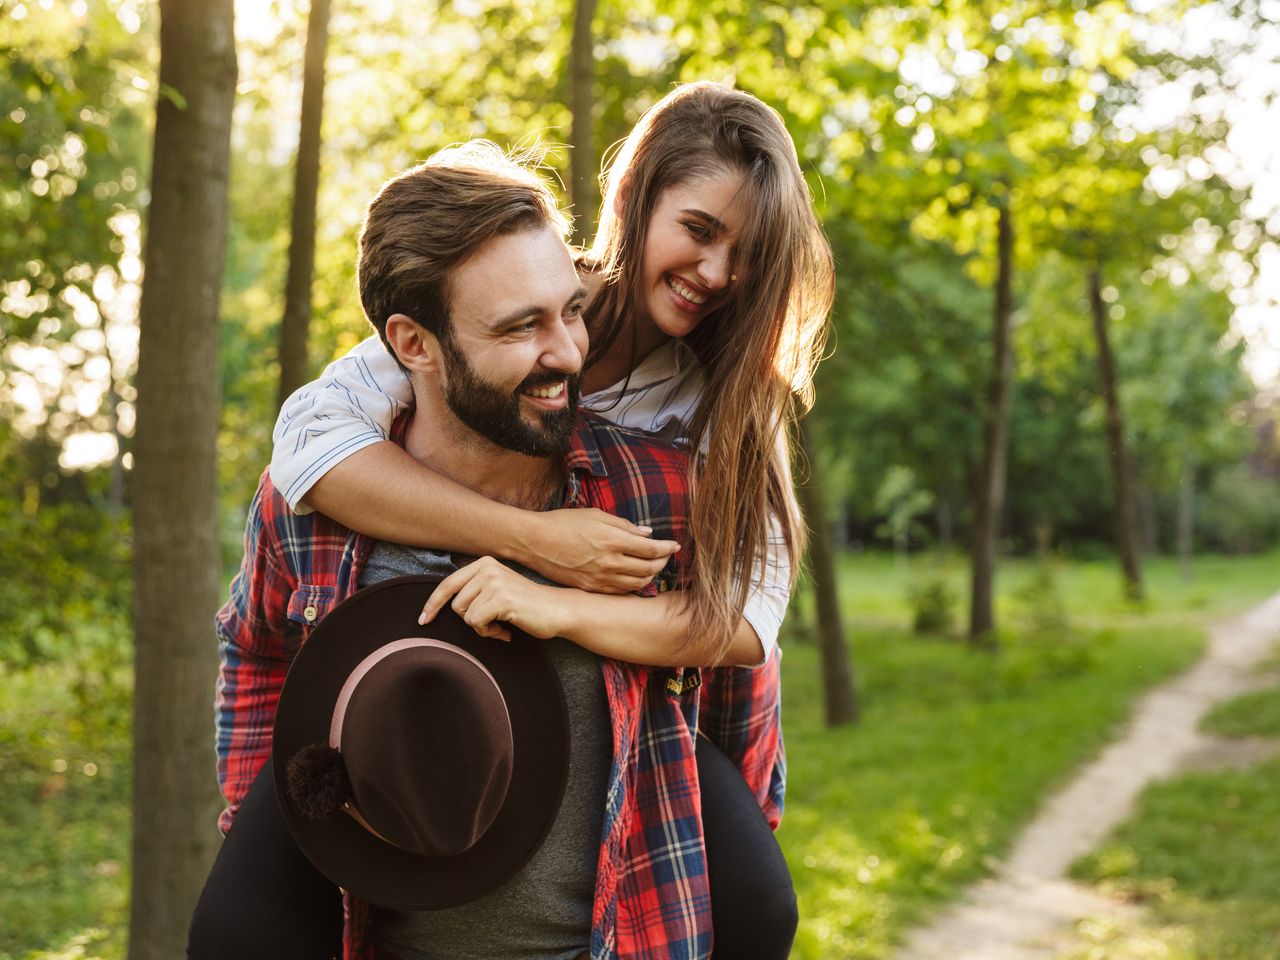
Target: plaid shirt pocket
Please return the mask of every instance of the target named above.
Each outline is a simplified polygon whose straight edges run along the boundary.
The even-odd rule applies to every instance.
[[[287,608],[288,627],[287,632],[287,655],[292,656],[309,636],[314,627],[320,623],[336,605],[338,591],[332,586],[299,583],[290,596]]]

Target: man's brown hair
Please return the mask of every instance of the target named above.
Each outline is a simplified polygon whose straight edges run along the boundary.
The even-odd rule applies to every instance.
[[[362,308],[386,346],[387,319],[396,312],[407,315],[439,339],[449,339],[449,279],[453,269],[491,239],[523,230],[549,225],[565,238],[569,224],[529,157],[514,158],[489,141],[473,141],[438,152],[432,158],[388,181],[367,208],[360,238],[358,279]]]

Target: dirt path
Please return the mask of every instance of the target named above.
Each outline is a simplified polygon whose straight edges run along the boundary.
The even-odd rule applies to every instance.
[[[1226,762],[1216,741],[1196,728],[1209,707],[1259,686],[1257,669],[1280,637],[1280,597],[1279,593],[1239,618],[1211,627],[1207,654],[1191,669],[1139,699],[1130,728],[1044,805],[994,877],[975,886],[964,899],[929,925],[912,932],[896,960],[1051,960],[1074,942],[1074,924],[1085,917],[1111,916],[1134,909],[1100,897],[1063,877],[1072,861],[1096,848],[1109,832],[1132,813],[1137,796],[1146,784],[1192,765]],[[1268,752],[1255,744],[1255,751]]]

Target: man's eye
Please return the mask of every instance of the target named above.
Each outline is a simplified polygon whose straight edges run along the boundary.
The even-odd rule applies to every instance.
[[[509,328],[509,332],[516,334],[532,333],[537,328],[537,322],[531,320],[517,325],[513,327]]]

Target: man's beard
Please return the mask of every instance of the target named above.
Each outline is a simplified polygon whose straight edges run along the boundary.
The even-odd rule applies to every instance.
[[[568,375],[545,372],[531,374],[512,391],[491,383],[478,374],[449,337],[440,341],[445,367],[446,379],[444,397],[449,408],[461,422],[496,445],[529,456],[549,456],[563,453],[570,444],[580,391],[580,374]],[[521,416],[521,394],[530,389],[561,382],[566,381],[567,407],[557,410],[537,412],[542,426],[529,425]]]

